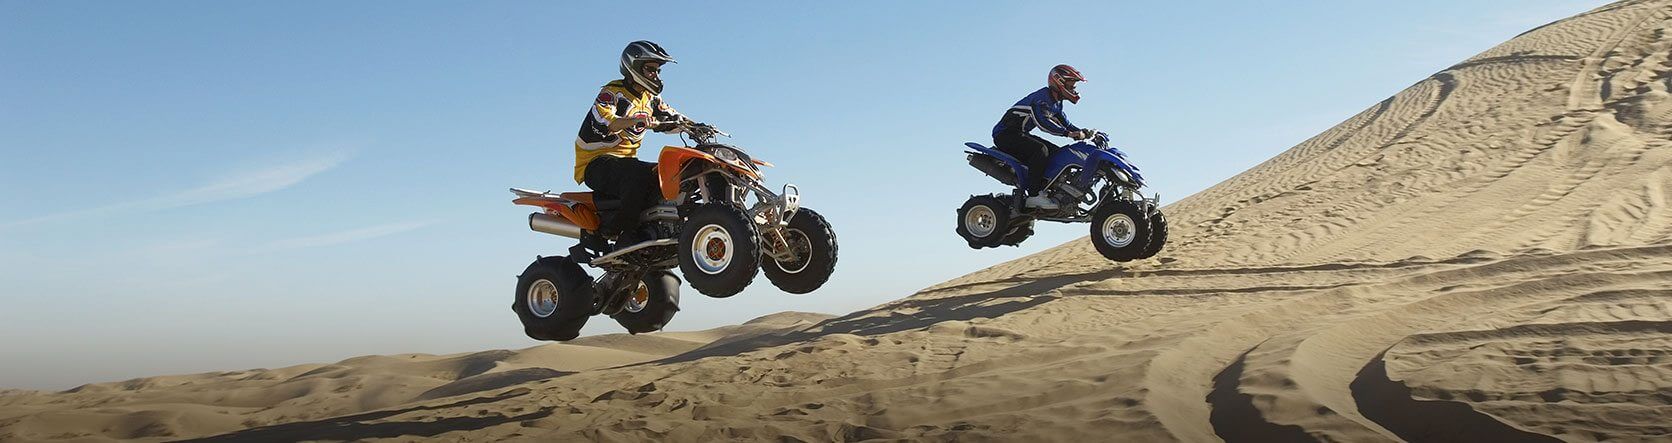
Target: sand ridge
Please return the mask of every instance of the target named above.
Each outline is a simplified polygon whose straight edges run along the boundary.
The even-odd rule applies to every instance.
[[[70,440],[176,440],[185,437],[220,434],[247,428],[358,415],[412,403],[484,392],[589,370],[635,364],[692,351],[715,342],[806,327],[829,317],[821,314],[786,312],[758,318],[744,324],[699,331],[641,335],[611,334],[515,350],[495,350],[448,355],[406,354],[355,357],[331,364],[308,364],[279,368],[140,378],[117,382],[88,384],[60,392],[13,390],[0,391],[0,441],[61,439]]]
[[[876,307],[833,318],[796,317],[745,332],[676,333],[584,339],[567,345],[444,356],[386,356],[271,370],[143,379],[58,393],[0,392],[0,439],[174,439],[192,437],[236,441],[423,439],[561,441],[856,441],[878,439],[948,441],[1665,441],[1672,433],[1672,211],[1672,0],[1624,1],[1545,25],[1441,71],[1248,171],[1167,207],[1174,239],[1156,259],[1126,264],[1104,261],[1082,240],[966,275]],[[564,366],[579,355],[622,368]],[[260,418],[231,424],[226,416]]]

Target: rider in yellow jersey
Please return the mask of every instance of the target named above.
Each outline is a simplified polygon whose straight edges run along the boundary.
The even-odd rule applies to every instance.
[[[614,198],[620,200],[621,207],[611,218],[601,223],[599,234],[607,238],[614,238],[637,227],[641,213],[659,202],[659,184],[654,163],[637,160],[637,152],[647,129],[662,132],[674,131],[684,118],[662,101],[659,95],[663,86],[659,76],[661,66],[674,61],[661,46],[648,41],[634,41],[623,50],[620,63],[622,79],[609,82],[601,90],[581,126],[575,144],[575,180],[593,189],[599,199]],[[663,122],[658,127],[649,127],[654,122]],[[631,243],[618,240],[617,244],[623,246]]]

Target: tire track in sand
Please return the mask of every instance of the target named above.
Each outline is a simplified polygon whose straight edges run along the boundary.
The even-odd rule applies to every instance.
[[[1441,84],[1422,114],[1407,124],[1376,148],[1352,163],[1355,163],[1384,150],[1403,139],[1435,115],[1458,86],[1455,78],[1450,72],[1442,72],[1430,77]],[[1347,232],[1352,232],[1351,227],[1357,225],[1359,220],[1350,216],[1346,218],[1350,223],[1321,224],[1318,226],[1335,226],[1339,229],[1322,228],[1318,230],[1304,230],[1299,233],[1292,232],[1288,234],[1296,245],[1286,250],[1280,249],[1266,252],[1275,256],[1272,262],[1283,262],[1313,249],[1321,242],[1335,238]],[[1374,201],[1368,202],[1364,200],[1377,200],[1380,196],[1361,195],[1348,202],[1335,205],[1323,211],[1316,211],[1311,208],[1292,206],[1288,209],[1296,212],[1319,214],[1364,205],[1375,205]],[[1356,211],[1352,214],[1362,214],[1362,211]],[[1331,171],[1340,171],[1344,166]]]
[[[1347,257],[1361,257],[1371,249],[1384,247],[1390,242],[1404,241],[1399,233],[1414,223],[1433,219],[1462,199],[1475,195],[1506,177],[1591,123],[1602,109],[1601,82],[1592,78],[1602,69],[1607,56],[1615,51],[1645,23],[1666,13],[1662,10],[1651,10],[1609,36],[1606,43],[1579,60],[1583,62],[1568,87],[1569,95],[1565,113],[1558,115],[1551,130],[1516,152],[1508,162],[1495,167],[1481,180],[1476,181],[1467,188],[1440,196],[1417,213],[1395,218],[1393,222],[1385,227],[1371,227],[1389,233],[1370,235],[1370,240],[1361,245],[1320,257],[1321,260],[1338,260]],[[1545,193],[1515,211],[1513,220],[1498,219],[1488,229],[1478,229],[1465,234],[1465,240],[1450,243],[1454,246],[1447,253],[1478,249],[1473,243],[1532,213],[1572,191],[1564,182],[1561,186],[1546,189]],[[1587,176],[1594,177],[1598,171],[1589,171]],[[1475,61],[1482,62],[1503,57]],[[1612,5],[1621,8],[1630,5]],[[1466,61],[1458,66],[1472,64]],[[1579,173],[1587,174],[1583,167]]]
[[[1415,400],[1409,387],[1388,378],[1383,352],[1376,355],[1358,374],[1349,387],[1360,411],[1364,416],[1406,440],[1416,442],[1500,442],[1559,443],[1563,441],[1543,434],[1525,431],[1508,425],[1490,416],[1476,411],[1465,404],[1456,402]]]

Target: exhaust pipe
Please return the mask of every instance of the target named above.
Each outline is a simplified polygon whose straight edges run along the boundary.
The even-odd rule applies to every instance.
[[[974,153],[970,153],[967,158],[970,165],[1006,185],[1015,186],[1017,180],[1016,173],[1007,165],[997,159],[987,155]]]
[[[530,213],[529,220],[530,228],[534,231],[572,238],[580,238],[582,234],[582,229],[577,225],[567,220],[561,219],[542,213]]]

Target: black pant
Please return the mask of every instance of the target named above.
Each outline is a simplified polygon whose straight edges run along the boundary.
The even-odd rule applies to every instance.
[[[1000,132],[994,135],[995,148],[1020,160],[1028,169],[1028,178],[1027,183],[1019,183],[1028,193],[1037,193],[1042,185],[1049,158],[1059,147],[1040,137],[1026,132],[1010,130]]]
[[[656,205],[660,200],[659,180],[656,173],[656,164],[635,159],[604,155],[595,158],[587,165],[584,174],[584,183],[595,191],[595,200],[608,199],[620,199],[620,207],[611,219],[601,221],[600,233],[610,236],[638,227],[642,212]]]

